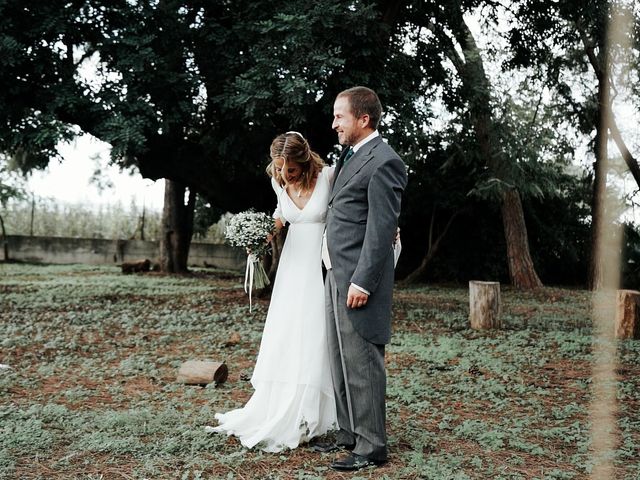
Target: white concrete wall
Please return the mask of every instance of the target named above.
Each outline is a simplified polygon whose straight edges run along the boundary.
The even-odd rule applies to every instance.
[[[119,264],[126,261],[148,259],[154,262],[158,261],[159,253],[158,242],[135,240],[120,240],[50,237],[8,236],[9,259],[39,263],[64,264],[74,263],[87,264]],[[242,250],[221,244],[192,243],[190,250],[188,262],[189,266],[205,266],[236,270],[244,269],[246,257]]]

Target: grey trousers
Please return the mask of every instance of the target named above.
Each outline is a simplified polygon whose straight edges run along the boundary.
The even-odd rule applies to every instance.
[[[330,363],[337,410],[337,418],[340,429],[337,440],[341,443],[355,444],[354,453],[379,461],[387,461],[386,417],[385,412],[386,377],[384,358],[384,346],[371,343],[360,336],[354,329],[347,315],[346,298],[341,297],[338,292],[333,272],[329,269],[325,283],[325,293],[328,343],[330,354]]]

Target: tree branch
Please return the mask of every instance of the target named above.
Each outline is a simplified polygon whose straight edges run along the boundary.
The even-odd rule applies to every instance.
[[[610,118],[609,131],[618,149],[638,186],[640,188],[640,166],[627,147],[623,139],[613,116],[612,111],[609,116]]]
[[[431,32],[446,48],[443,49],[445,56],[451,61],[458,72],[463,73],[465,66],[464,58],[461,57],[456,50],[453,42],[450,36],[445,32],[443,28],[432,19],[428,20],[430,21],[420,24],[425,28]]]
[[[627,147],[617,126],[610,102],[602,108],[609,109],[609,131],[619,151],[639,188],[640,186],[640,166]],[[601,80],[604,73],[595,53],[595,48],[593,44],[588,38],[585,32],[577,22],[576,27],[580,35],[586,53],[590,63],[598,79]],[[613,86],[613,81],[609,83]]]
[[[581,27],[578,23],[575,23],[577,29],[584,47],[585,52],[595,72],[598,79],[600,79],[603,73],[601,66],[599,62],[595,53],[595,47],[592,42],[587,36],[585,31]]]
[[[437,252],[442,241],[456,218],[462,214],[469,211],[471,207],[464,207],[454,212],[447,222],[444,228],[432,244],[433,220],[434,215],[432,215],[429,231],[428,249],[419,266],[404,279],[401,283],[406,284],[412,283],[422,277],[428,265]]]

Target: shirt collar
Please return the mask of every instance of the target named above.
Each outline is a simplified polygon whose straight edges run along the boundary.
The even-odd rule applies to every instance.
[[[375,138],[379,136],[379,132],[376,130],[352,147],[355,154],[365,143],[366,143]]]

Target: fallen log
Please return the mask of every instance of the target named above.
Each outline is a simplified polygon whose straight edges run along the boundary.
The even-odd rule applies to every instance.
[[[178,371],[177,382],[189,385],[206,385],[213,382],[217,385],[225,382],[228,376],[228,369],[225,363],[191,360],[183,363]]]
[[[143,260],[128,262],[123,262],[121,265],[122,273],[125,274],[135,273],[142,272],[146,272],[150,271],[151,267],[151,262],[148,258]]]

